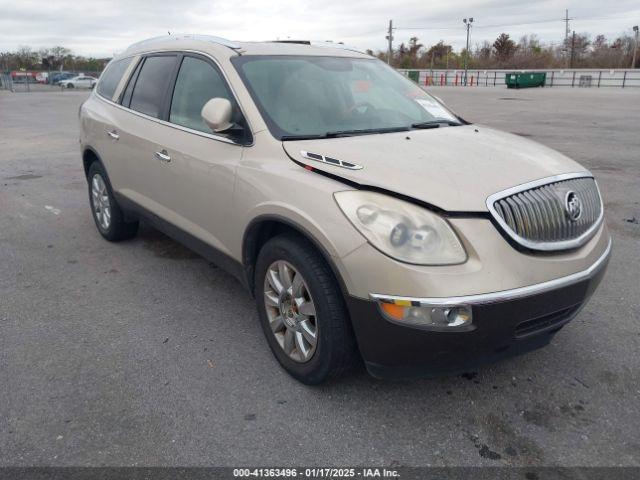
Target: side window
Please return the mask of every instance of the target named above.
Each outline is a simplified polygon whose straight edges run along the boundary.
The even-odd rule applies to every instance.
[[[135,83],[131,97],[130,108],[137,111],[156,118],[161,118],[163,107],[171,80],[176,58],[175,56],[164,56],[152,56],[145,59]]]
[[[124,106],[129,107],[131,100],[132,93],[137,79],[137,77],[142,65],[145,62],[140,61],[131,75],[126,86],[122,95],[122,99],[120,103]]]
[[[201,118],[201,110],[208,100],[217,97],[229,99],[233,104],[234,101],[221,74],[210,63],[197,58],[186,56],[184,58],[177,77],[172,100],[169,119],[170,122],[196,130],[211,133],[210,129]]]
[[[125,71],[133,58],[126,58],[110,63],[107,68],[102,74],[97,85],[97,92],[102,96],[108,99],[111,99]]]

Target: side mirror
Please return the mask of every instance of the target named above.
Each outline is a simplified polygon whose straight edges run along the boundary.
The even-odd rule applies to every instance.
[[[233,127],[232,116],[232,104],[227,98],[211,98],[203,107],[201,111],[201,115],[204,121],[211,130],[218,133],[226,131]]]

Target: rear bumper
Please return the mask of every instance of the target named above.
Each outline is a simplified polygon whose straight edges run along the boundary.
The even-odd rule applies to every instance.
[[[425,376],[463,371],[483,363],[495,361],[545,346],[559,329],[574,318],[598,286],[605,272],[611,250],[610,246],[595,264],[583,272],[526,288],[473,296],[432,299],[410,299],[414,302],[452,304],[460,304],[461,300],[472,308],[474,329],[466,331],[435,331],[391,322],[383,316],[376,301],[349,297],[347,303],[361,353],[369,373],[378,378]]]

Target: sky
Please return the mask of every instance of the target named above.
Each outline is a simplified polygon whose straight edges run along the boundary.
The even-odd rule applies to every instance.
[[[431,45],[443,40],[458,49],[464,46],[467,37],[462,18],[474,17],[470,43],[475,46],[485,40],[492,41],[503,31],[516,40],[526,34],[535,34],[545,43],[562,43],[565,30],[565,9],[569,9],[571,29],[579,33],[603,34],[610,38],[626,33],[632,34],[632,26],[640,24],[640,0],[620,0],[605,2],[601,0],[554,1],[550,0],[469,0],[465,1],[437,0],[236,0],[232,1],[210,0],[0,0],[0,51],[14,50],[19,46],[26,45],[35,49],[60,45],[71,49],[75,54],[98,57],[109,57],[124,50],[129,44],[150,37],[171,33],[193,33],[215,35],[235,40],[302,39],[320,41],[328,40],[339,41],[359,49],[386,50],[386,29],[391,18],[397,28],[394,32],[394,46],[416,35],[422,44]]]

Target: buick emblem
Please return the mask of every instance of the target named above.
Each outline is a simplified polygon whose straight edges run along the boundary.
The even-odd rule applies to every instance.
[[[573,191],[569,191],[566,195],[565,200],[565,209],[567,216],[570,220],[574,222],[578,220],[582,213],[582,202],[579,196]]]

